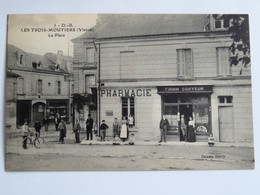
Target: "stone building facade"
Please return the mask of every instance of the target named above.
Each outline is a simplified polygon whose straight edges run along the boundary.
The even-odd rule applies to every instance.
[[[72,68],[72,57],[69,61],[67,56],[65,60],[57,61],[59,55],[48,53],[44,56],[28,53],[12,45],[8,45],[7,52],[7,67],[11,72],[20,75],[17,79],[17,89],[16,96],[17,94],[16,107],[16,118],[18,126],[22,125],[26,119],[31,124],[38,120],[43,123],[44,117],[48,117],[51,123],[54,121],[54,116],[58,111],[66,122],[70,122],[71,114],[70,106],[71,102],[71,82],[69,70]],[[58,53],[62,56],[62,52]],[[8,91],[9,87],[5,90]]]
[[[189,116],[193,118],[195,122],[196,141],[206,141],[211,132],[214,136],[216,141],[227,142],[253,142],[251,74],[250,67],[244,70],[240,76],[241,65],[230,67],[229,58],[231,54],[229,48],[232,42],[230,35],[227,30],[229,23],[215,19],[210,15],[100,15],[94,33],[86,33],[80,37],[82,43],[92,45],[97,65],[96,74],[98,78],[98,108],[99,112],[98,121],[105,119],[109,127],[107,134],[112,137],[112,126],[114,118],[122,119],[131,115],[134,119],[133,127],[129,128],[129,133],[136,133],[136,139],[150,141],[159,140],[159,121],[164,114],[171,124],[166,135],[168,140],[179,141],[183,139],[180,130],[180,118],[183,114],[187,124]],[[73,49],[82,54],[88,50],[88,45],[82,45]],[[87,70],[85,74],[94,74],[95,69]],[[82,78],[77,85],[82,86]]]
[[[86,39],[86,34],[83,35],[72,40],[74,45],[73,72],[73,90],[74,118],[79,120],[82,127],[84,127],[89,114],[90,114],[96,124],[97,122],[97,63],[97,55],[96,46],[94,42],[95,38],[95,34],[94,31],[88,31]]]

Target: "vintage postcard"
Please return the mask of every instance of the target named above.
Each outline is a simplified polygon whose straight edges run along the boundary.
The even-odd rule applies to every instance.
[[[20,15],[8,15],[6,54],[5,125],[5,170],[10,171],[101,171],[110,170],[114,171],[159,170],[232,170],[255,169],[252,102],[251,66],[249,32],[249,16],[244,14],[86,14],[46,14]]]

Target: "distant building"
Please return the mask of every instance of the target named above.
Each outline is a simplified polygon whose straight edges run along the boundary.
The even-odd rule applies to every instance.
[[[73,68],[73,91],[74,113],[74,118],[78,118],[83,128],[85,126],[85,122],[89,113],[94,120],[95,123],[97,123],[97,53],[96,46],[94,42],[96,34],[92,31],[88,32],[72,40],[74,45]]]
[[[131,117],[133,125],[128,131],[136,133],[136,139],[143,140],[159,140],[159,120],[165,114],[170,124],[167,134],[167,140],[184,140],[180,131],[180,118],[183,114],[187,125],[189,116],[193,118],[195,122],[196,141],[206,141],[209,134],[213,133],[216,141],[231,142],[253,142],[251,71],[249,66],[240,76],[240,65],[230,68],[229,59],[231,53],[229,48],[232,42],[230,35],[227,30],[231,22],[216,19],[210,15],[172,15],[162,14],[157,15],[103,14],[98,15],[98,20],[93,32],[87,32],[74,40],[74,86],[77,92],[82,93],[87,91],[86,87],[89,86],[87,76],[93,74],[98,82],[97,88],[98,96],[98,121],[105,119],[109,127],[107,134],[112,136],[112,126],[114,118]]]
[[[5,107],[6,128],[16,129],[16,117],[17,99],[17,78],[21,76],[17,74],[12,72],[9,70],[7,70],[6,77],[6,86],[5,84],[6,89],[5,98],[6,102]]]
[[[71,70],[72,61],[72,57],[64,57],[61,52],[54,54],[48,53],[43,56],[26,52],[12,45],[8,45],[7,50],[7,68],[13,73],[20,75],[17,79],[17,93],[16,91],[17,98],[16,115],[18,125],[22,125],[26,119],[28,121],[32,124],[38,119],[42,123],[45,116],[49,117],[51,123],[53,122],[55,113],[59,112],[61,116],[65,121],[69,122],[71,117],[70,104],[71,89],[70,74],[69,70]],[[6,90],[8,94],[9,87]]]

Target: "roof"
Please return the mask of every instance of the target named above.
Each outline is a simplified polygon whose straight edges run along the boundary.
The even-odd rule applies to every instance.
[[[94,28],[95,32],[89,31],[74,39],[74,40],[79,39],[101,38],[125,37],[132,36],[152,35],[163,34],[178,33],[199,32],[203,32],[208,20],[208,14],[99,14],[96,26]]]
[[[7,46],[7,63],[8,67],[12,67],[16,66],[17,60],[17,53],[19,53],[22,55],[24,55],[24,60],[25,64],[23,68],[23,66],[18,67],[19,69],[30,70],[28,69],[43,71],[55,71],[55,68],[53,68],[56,64],[56,60],[57,56],[55,53],[56,57],[53,57],[54,55],[51,56],[54,58],[50,58],[44,55],[45,56],[42,55],[30,53],[28,53],[21,49],[13,45],[9,44]],[[35,69],[32,67],[32,63],[34,62],[39,63],[39,61],[41,65]],[[66,57],[67,60],[68,58],[71,62],[72,60],[72,58],[70,57]],[[60,72],[65,72],[64,70],[60,69]]]
[[[43,55],[48,58],[55,63],[57,62],[57,54],[53,53],[47,53]],[[73,58],[69,56],[66,56],[62,55],[62,59],[68,62],[73,62]]]
[[[8,70],[6,75],[8,79],[9,78],[14,78],[22,76],[16,73],[14,73],[9,70]]]

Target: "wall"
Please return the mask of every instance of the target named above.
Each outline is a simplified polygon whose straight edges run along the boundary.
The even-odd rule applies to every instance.
[[[217,54],[216,47],[230,47],[231,42],[228,36],[216,38],[204,36],[206,37],[196,38],[196,39],[180,37],[179,39],[159,40],[146,41],[144,40],[128,42],[130,41],[120,41],[107,44],[107,42],[101,45],[101,80],[112,79],[112,80],[119,79],[160,79],[158,78],[166,79],[177,78],[178,74],[177,59],[177,49],[188,48],[192,49],[192,58],[194,70],[194,78],[216,78],[217,74]],[[232,76],[240,76],[239,73],[242,66],[232,67]],[[242,76],[250,76],[250,72],[246,68]]]
[[[16,88],[17,84],[16,82],[16,78],[11,78],[7,77],[6,80],[6,85],[5,96],[6,100],[5,107],[5,123],[7,128],[12,128],[10,129],[15,130],[16,128],[16,103],[17,97],[16,93],[17,89]]]
[[[64,75],[62,74],[51,74],[35,72],[23,71],[18,70],[14,70],[12,71],[20,75],[24,78],[24,94],[26,94],[26,96],[34,96],[38,95],[37,90],[37,83],[38,79],[42,79],[42,92],[41,96],[45,97],[46,98],[52,98],[57,99],[64,98],[68,99],[69,97],[69,82],[65,82],[64,79]],[[59,96],[57,93],[57,81],[61,81],[61,93]],[[20,95],[19,98],[23,98]],[[18,91],[21,90],[19,87]],[[17,86],[21,87],[20,85]]]
[[[136,132],[136,139],[141,140],[158,140],[159,132],[159,124],[161,117],[161,97],[157,93],[157,88],[148,88],[151,89],[151,96],[147,96],[135,97],[135,126],[134,128]],[[118,118],[120,123],[122,119],[122,104],[121,97],[106,97],[104,94],[101,98],[101,120],[106,120],[106,122],[109,127],[107,131],[107,136],[112,136],[113,130],[113,124],[114,118]],[[126,89],[132,89],[136,90],[137,88],[133,87],[121,88],[116,88],[116,87],[111,90]],[[106,113],[108,111],[113,112],[113,116],[107,116]],[[101,88],[106,90],[112,88]]]
[[[96,75],[97,68],[96,57],[96,53],[94,56],[94,62],[90,62],[90,63],[86,61],[86,47],[92,47],[94,48],[93,42],[91,42],[87,43],[83,41],[78,41],[80,42],[74,42],[74,50],[73,67],[74,89],[73,91],[74,93],[85,94],[85,75],[91,74],[95,74]]]
[[[218,142],[219,140],[219,116],[218,109],[219,105],[218,96],[233,96],[233,119],[234,127],[233,132],[234,138],[234,142],[253,142],[253,130],[252,99],[252,93],[250,85],[241,86],[239,85],[235,85],[231,86],[227,85],[228,86],[222,86],[214,87],[214,92],[211,97],[212,111],[212,127],[214,136]]]
[[[109,88],[116,89],[127,86],[130,87],[138,86],[143,87],[150,86],[153,90],[153,97],[148,100],[143,97],[136,97],[136,125],[138,129],[139,136],[143,139],[156,139],[159,133],[158,126],[161,114],[161,100],[156,90],[155,86],[201,85],[213,85],[213,93],[211,97],[212,121],[212,131],[217,141],[219,141],[219,129],[218,96],[225,95],[229,95],[233,96],[234,137],[234,142],[253,142],[252,112],[251,87],[251,71],[250,67],[244,70],[240,76],[241,64],[232,68],[232,78],[217,78],[217,47],[229,47],[231,43],[228,35],[219,36],[213,34],[208,36],[181,37],[162,40],[161,37],[147,40],[143,39],[121,40],[111,40],[101,44],[101,81],[104,85],[104,88]],[[192,50],[192,56],[194,71],[194,77],[190,80],[181,80],[177,78],[177,54],[176,49],[189,48]],[[110,127],[114,117],[121,118],[121,99],[118,97],[101,98],[101,121],[104,117]],[[113,110],[113,117],[105,117],[105,111]],[[112,133],[111,127],[108,132]]]

